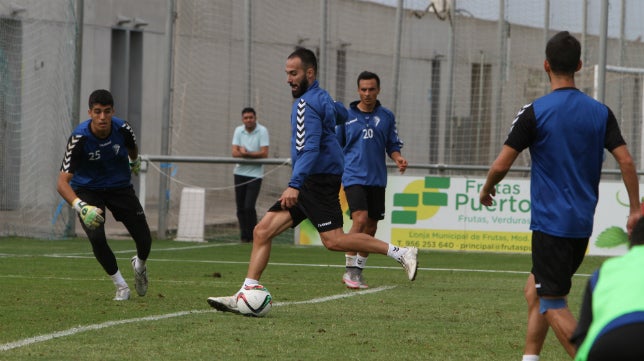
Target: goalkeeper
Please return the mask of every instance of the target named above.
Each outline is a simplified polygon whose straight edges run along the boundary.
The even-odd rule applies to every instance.
[[[118,267],[115,255],[107,243],[104,225],[106,208],[110,210],[115,219],[123,223],[136,244],[137,254],[130,259],[133,268],[136,292],[141,296],[146,295],[148,284],[146,262],[151,249],[151,233],[142,207],[131,183],[131,173],[138,175],[141,164],[133,130],[127,122],[114,116],[114,101],[111,93],[106,90],[96,90],[89,97],[89,119],[78,125],[69,137],[57,182],[57,191],[77,212],[82,226],[90,241],[95,257],[113,281],[116,288],[115,301],[129,300],[130,290]]]

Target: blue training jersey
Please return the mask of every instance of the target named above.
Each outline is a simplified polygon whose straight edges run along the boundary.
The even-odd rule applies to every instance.
[[[594,215],[598,199],[598,188],[605,148],[610,151],[625,143],[615,117],[608,107],[574,88],[561,88],[548,94],[523,107],[515,119],[505,144],[520,152],[529,146],[531,158],[531,229],[557,237],[578,238],[591,237]]]
[[[90,130],[91,119],[80,123],[73,131],[68,141],[64,158],[61,167],[61,171],[74,174],[70,183],[73,189],[83,188],[94,189],[110,189],[123,188],[131,185],[131,175],[127,148],[136,148],[136,140],[133,130],[127,122],[113,116],[110,136],[104,139],[97,138]]]
[[[291,156],[293,171],[288,185],[293,188],[300,189],[308,175],[315,174],[328,174],[341,175],[343,170],[343,160],[342,151],[335,135],[335,129],[337,113],[333,99],[324,89],[320,88],[317,79],[298,100],[293,103],[291,118]]]
[[[404,144],[399,138],[395,122],[395,116],[390,110],[382,106],[378,100],[373,112],[368,113],[362,112],[357,106],[360,101],[353,101],[348,111],[348,118],[346,122],[336,127],[336,134],[342,147],[345,160],[345,166],[342,181],[344,187],[355,185],[386,187],[387,181],[386,156],[401,150]]]

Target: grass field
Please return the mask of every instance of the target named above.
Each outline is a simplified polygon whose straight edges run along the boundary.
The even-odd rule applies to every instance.
[[[288,239],[275,242],[270,263],[261,281],[274,296],[274,309],[264,318],[250,318],[216,312],[207,306],[206,297],[232,294],[238,289],[245,275],[251,245],[212,240],[206,243],[155,241],[148,265],[150,284],[147,296],[139,298],[134,291],[129,258],[135,253],[133,241],[115,240],[110,242],[132,291],[132,299],[124,302],[112,301],[114,287],[93,256],[87,239],[51,241],[29,239],[1,238],[0,246],[0,360],[442,360],[520,360],[525,328],[525,306],[522,290],[530,263],[529,255],[419,252],[420,269],[416,281],[410,283],[399,265],[387,257],[376,255],[370,257],[365,276],[371,287],[368,292],[346,290],[340,282],[344,261],[343,255],[314,246],[294,246]],[[574,280],[570,301],[571,308],[576,315],[587,276],[604,258],[588,257]],[[550,331],[541,360],[570,360]]]

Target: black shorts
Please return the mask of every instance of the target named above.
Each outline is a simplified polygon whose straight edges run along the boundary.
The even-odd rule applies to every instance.
[[[547,296],[562,297],[568,295],[571,287],[571,279],[581,264],[585,255],[587,249],[589,238],[564,238],[552,236],[538,231],[533,231],[532,236],[532,268],[531,272],[534,275],[538,296]]]
[[[144,212],[139,200],[136,195],[133,186],[123,188],[98,190],[83,188],[75,189],[75,192],[80,199],[88,204],[102,209],[105,217],[105,208],[109,209],[115,220],[121,222],[128,221],[132,221],[138,218],[139,220],[146,221]]]
[[[357,211],[367,211],[369,218],[379,221],[384,219],[385,207],[385,188],[383,187],[356,185],[352,185],[344,189],[349,207],[350,213]]]
[[[597,338],[594,343],[589,352],[587,361],[610,361],[615,360],[628,361],[635,360],[639,361],[644,360],[644,343],[640,342],[644,333],[644,323],[635,323],[621,326],[606,333]]]
[[[339,199],[339,194],[341,182],[341,176],[329,174],[314,174],[308,176],[300,190],[296,205],[288,210],[293,221],[292,227],[296,226],[304,220],[308,218],[319,232],[323,232],[343,227],[343,221],[342,212]],[[268,211],[273,212],[283,210],[278,200]]]

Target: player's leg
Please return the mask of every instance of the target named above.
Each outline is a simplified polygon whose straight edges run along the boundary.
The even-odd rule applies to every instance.
[[[528,307],[528,317],[527,328],[524,351],[524,355],[540,355],[549,327],[545,318],[539,311],[539,300],[534,279],[534,275],[530,274],[526,283],[524,290],[524,294]]]
[[[543,312],[548,323],[553,330],[559,341],[570,356],[575,357],[576,349],[570,341],[570,339],[577,325],[577,321],[571,312],[567,305],[567,301],[565,297],[544,297],[546,296],[540,298],[540,312]]]
[[[107,242],[105,231],[105,223],[100,224],[100,226],[92,230],[88,229],[81,220],[80,224],[88,237],[95,257],[99,263],[112,280],[116,288],[116,293],[114,300],[120,301],[129,299],[130,292],[127,283],[122,276],[119,270],[115,256]],[[75,190],[78,197],[90,204],[94,205],[102,210],[106,220],[107,218],[105,203],[103,197],[97,192],[81,189]]]
[[[361,232],[375,237],[378,221],[384,219],[385,207],[385,187],[364,186],[366,198],[366,214],[362,214],[357,216],[360,220],[360,224]],[[359,252],[356,256],[355,261],[356,273],[354,277],[358,284],[358,288],[364,289],[368,287],[363,276],[363,271],[366,266],[369,254],[365,252]]]
[[[290,227],[304,219],[303,213],[299,212],[296,207],[290,210],[282,210],[279,200],[269,210],[255,228],[253,234],[253,246],[252,250],[246,278],[241,286],[240,291],[244,286],[258,284],[262,274],[266,267],[269,261],[272,242],[273,238],[283,232]],[[236,295],[219,297],[209,297],[207,301],[211,307],[223,312],[239,313],[236,301]]]
[[[533,265],[532,272],[539,301],[539,310],[555,333],[557,338],[569,355],[574,356],[576,351],[574,345],[569,341],[576,327],[577,322],[568,307],[566,298],[572,285],[571,279],[583,260],[588,242],[588,238],[567,238],[557,237],[534,231],[532,238],[532,255]]]
[[[359,257],[358,252],[353,251],[345,252],[345,271],[342,278],[343,282],[348,288],[355,289],[360,288],[359,271],[357,259]],[[356,210],[351,212],[352,225],[349,231],[350,234],[359,233],[364,233],[365,226],[368,218],[366,209],[364,210]],[[365,256],[360,256],[361,260],[365,260]]]
[[[133,269],[135,283],[135,289],[140,296],[144,296],[147,292],[148,286],[147,265],[146,265],[151,249],[151,234],[144,211],[136,194],[133,187],[126,188],[110,191],[106,201],[106,206],[112,213],[116,220],[122,222],[135,242],[137,254],[129,260]]]
[[[577,320],[570,310],[567,303],[567,296],[572,285],[572,278],[575,273],[581,264],[585,255],[589,239],[587,238],[577,239],[573,238],[553,239],[560,247],[559,257],[553,257],[562,267],[559,273],[558,284],[558,288],[554,288],[554,291],[548,292],[548,289],[544,289],[540,299],[540,310],[544,315],[548,323],[555,333],[559,341],[571,357],[574,357],[576,350],[575,346],[569,341],[577,325]]]
[[[337,228],[331,230],[319,231],[322,242],[327,249],[334,251],[338,251],[345,252],[350,250],[354,250],[358,252],[375,253],[386,255],[398,261],[403,267],[407,273],[409,280],[413,281],[415,279],[417,270],[417,248],[413,247],[398,247],[363,233],[345,234],[341,228]]]
[[[128,300],[130,296],[129,286],[123,277],[118,267],[115,255],[107,243],[105,233],[104,226],[103,224],[93,230],[86,229],[86,232],[90,240],[95,257],[112,280],[116,289],[116,293],[113,299],[117,301],[121,301]]]
[[[247,275],[247,279],[259,281],[260,278],[268,263],[270,256],[272,241],[274,237],[280,234],[292,226],[293,222],[289,211],[285,210],[269,211],[256,226],[253,233],[253,245]]]
[[[367,195],[365,189],[362,185],[352,185],[344,188],[344,192],[348,205],[350,217],[352,221],[352,226],[348,233],[363,233],[367,218],[367,212],[368,206]],[[356,289],[360,288],[360,285],[358,281],[358,274],[356,261],[358,253],[353,251],[345,252],[345,271],[342,278],[343,283],[349,288]]]
[[[363,289],[368,287],[362,275],[362,271],[366,265],[368,254],[364,252],[360,253],[351,251],[353,252],[345,252],[345,272],[343,276],[343,281],[348,288],[355,289]],[[370,233],[370,225],[374,220],[369,219],[367,209],[363,210],[358,210],[351,212],[352,226],[349,232],[350,234],[361,233],[369,234],[373,236],[375,233]]]
[[[371,253],[377,253],[389,256],[397,260],[406,271],[410,280],[415,280],[417,268],[417,247],[403,248],[392,245],[363,233],[345,234],[342,229],[343,223],[342,212],[338,196],[340,189],[341,175],[319,174],[309,176],[300,190],[297,207],[301,210],[316,228],[325,247],[330,250],[344,252],[353,251]],[[294,224],[298,223],[297,218],[293,216]]]

